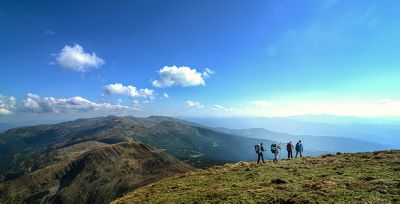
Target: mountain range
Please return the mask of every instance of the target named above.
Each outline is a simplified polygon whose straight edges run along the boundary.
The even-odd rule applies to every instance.
[[[293,135],[275,132],[263,129],[250,129],[244,130],[220,128],[212,128],[199,124],[175,118],[159,116],[152,116],[145,118],[108,116],[104,117],[82,119],[50,125],[39,125],[9,129],[0,135],[0,202],[20,202],[33,203],[37,202],[52,203],[106,203],[128,192],[161,179],[187,172],[192,171],[196,168],[205,168],[230,162],[255,160],[254,144],[263,143],[267,146],[276,142],[301,139],[305,141],[305,155],[317,155],[328,152],[372,151],[387,148],[387,146],[375,143],[339,137],[324,137]],[[265,155],[266,159],[272,159],[272,154],[267,151]]]
[[[275,132],[265,129],[261,128],[241,129],[236,129],[216,128],[216,130],[230,134],[260,139],[266,139],[276,141],[282,145],[283,147],[288,141],[292,141],[294,146],[297,141],[301,140],[304,148],[310,152],[314,153],[317,152],[331,153],[334,152],[364,152],[382,150],[389,149],[391,146],[373,142],[357,139],[343,137],[321,136],[299,135],[294,135],[282,133]]]
[[[250,117],[252,118],[236,117],[225,118],[221,117],[198,117],[194,118],[186,117],[181,118],[189,121],[207,126],[216,128],[219,127],[231,129],[240,129],[263,128],[271,131],[297,135],[327,136],[334,137],[342,137],[363,140],[386,145],[394,149],[400,149],[400,125],[397,123],[391,123],[383,124],[363,121],[354,119],[353,124],[349,120],[354,118],[340,117],[336,117],[329,119],[323,120],[322,116],[318,117],[309,117]],[[345,121],[341,123],[336,121]]]

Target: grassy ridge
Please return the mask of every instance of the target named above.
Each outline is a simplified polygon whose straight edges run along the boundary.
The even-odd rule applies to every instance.
[[[246,162],[242,162],[184,174],[173,178],[169,178],[136,190],[117,200],[113,203],[162,203],[225,202],[237,202],[242,201],[251,203],[262,202],[294,202],[298,203],[311,202],[396,202],[400,202],[400,151],[384,151],[380,152],[333,155],[326,155],[318,157],[308,157],[287,161],[281,161],[275,164],[270,161],[262,165]]]

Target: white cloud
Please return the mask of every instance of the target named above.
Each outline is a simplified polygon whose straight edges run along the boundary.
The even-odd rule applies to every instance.
[[[66,45],[56,56],[56,60],[58,64],[64,67],[72,70],[81,72],[85,72],[91,69],[97,68],[104,64],[105,63],[103,59],[97,56],[94,52],[90,54],[91,53],[85,53],[83,49],[80,45],[76,44],[75,46],[70,46]]]
[[[264,100],[254,100],[256,101],[251,101],[250,103],[256,106],[261,107],[269,107],[273,105],[272,102]]]
[[[235,108],[230,107],[232,108],[221,106],[223,105],[214,104],[216,105],[211,106],[211,110],[212,108],[214,111],[218,111],[227,112],[225,113],[237,111],[239,110]]]
[[[0,94],[0,115],[8,115],[12,114],[15,108],[16,104],[16,98],[12,96],[5,96]]]
[[[127,95],[133,97],[139,97],[151,99],[151,100],[155,98],[155,91],[150,89],[145,88],[143,89],[138,89],[135,87],[131,85],[128,85],[126,86],[120,83],[116,83],[114,84],[110,84],[105,86],[105,93],[114,95],[117,94]]]
[[[105,92],[108,94],[121,94],[128,95],[132,97],[135,97],[139,95],[138,91],[137,91],[136,87],[130,85],[126,86],[123,86],[125,85],[118,83],[114,83],[116,84],[110,84],[105,86]]]
[[[209,77],[210,75],[214,73],[211,69],[206,68],[205,72],[201,73],[196,70],[189,67],[184,66],[180,67],[174,66],[164,66],[163,68],[158,71],[160,78],[159,80],[155,80],[152,82],[153,86],[158,87],[182,86],[184,87],[195,86],[205,85],[205,83],[204,79]]]
[[[204,106],[198,102],[189,100],[185,102],[187,107],[194,108],[204,108]]]
[[[206,68],[204,72],[202,74],[204,78],[209,78],[211,75],[215,74],[215,71],[212,70],[208,68]]]
[[[155,94],[154,90],[149,89],[145,88],[144,89],[140,89],[139,92],[139,97],[147,98],[152,100],[156,97],[154,97],[154,92]]]
[[[19,109],[19,112],[36,113],[40,114],[43,113],[73,113],[95,111],[99,110],[102,111],[117,112],[127,110],[138,110],[133,107],[116,104],[104,103],[96,103],[84,98],[78,96],[70,98],[63,98],[45,97],[43,98],[37,95],[28,94],[27,98],[22,101],[22,105]],[[29,97],[33,95],[35,97]]]
[[[216,105],[218,104],[214,105],[213,104],[212,109],[217,110],[224,110],[224,107],[220,105]]]
[[[163,98],[169,98],[169,95],[166,93],[164,93],[163,96]]]

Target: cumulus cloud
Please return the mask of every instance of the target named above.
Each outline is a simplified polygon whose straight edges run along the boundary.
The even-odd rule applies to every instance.
[[[57,63],[60,65],[64,67],[75,71],[84,72],[88,71],[88,70],[97,68],[104,64],[105,62],[102,58],[98,57],[93,51],[90,55],[90,53],[86,53],[80,45],[76,44],[77,45],[71,46],[66,45],[57,55],[56,58]]]
[[[256,106],[261,107],[269,107],[273,105],[273,103],[269,101],[263,100],[254,100],[256,101],[251,101],[250,103]]]
[[[145,88],[143,89],[138,89],[135,87],[131,85],[128,85],[126,86],[120,83],[116,83],[114,84],[110,84],[105,86],[105,93],[108,94],[114,95],[118,94],[123,95],[127,95],[133,97],[138,97],[150,99],[154,99],[155,97],[155,91],[150,89]]]
[[[137,108],[133,106],[131,107],[118,104],[102,103],[96,103],[84,98],[79,96],[68,98],[41,97],[37,95],[33,94],[28,94],[26,99],[22,101],[22,105],[19,109],[19,112],[34,113],[39,113],[37,114],[46,113],[73,113],[95,111],[99,110],[104,111],[108,111],[115,112],[127,110],[137,110]]]
[[[204,79],[210,77],[214,72],[210,69],[207,68],[203,73],[199,72],[195,69],[193,69],[189,67],[184,66],[180,67],[174,66],[164,66],[163,68],[158,71],[160,79],[152,81],[153,86],[158,87],[182,86],[184,87],[195,86],[205,85],[205,83]]]
[[[0,115],[8,115],[12,114],[16,106],[16,98],[12,96],[5,96],[0,94]]]
[[[169,98],[169,95],[166,93],[164,93],[163,96],[163,98]]]
[[[187,107],[192,108],[204,108],[204,106],[198,102],[189,100],[185,102]]]

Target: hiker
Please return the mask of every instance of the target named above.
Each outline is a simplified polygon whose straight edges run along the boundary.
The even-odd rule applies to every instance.
[[[260,162],[260,158],[261,158],[263,163],[265,163],[263,156],[263,151],[265,151],[262,143],[258,144],[255,145],[255,150],[258,156],[257,163],[258,165]]]
[[[297,156],[299,155],[301,159],[303,150],[303,144],[302,146],[301,140],[299,140],[296,145],[295,147],[296,151],[296,155],[295,158],[299,157]]]
[[[281,149],[278,144],[279,143],[273,143],[271,146],[271,151],[274,155],[274,159],[273,160],[274,162],[278,162],[278,154],[280,149]]]
[[[292,151],[294,147],[292,144],[292,141],[289,141],[289,143],[287,143],[287,145],[288,159],[294,158],[293,157]]]

